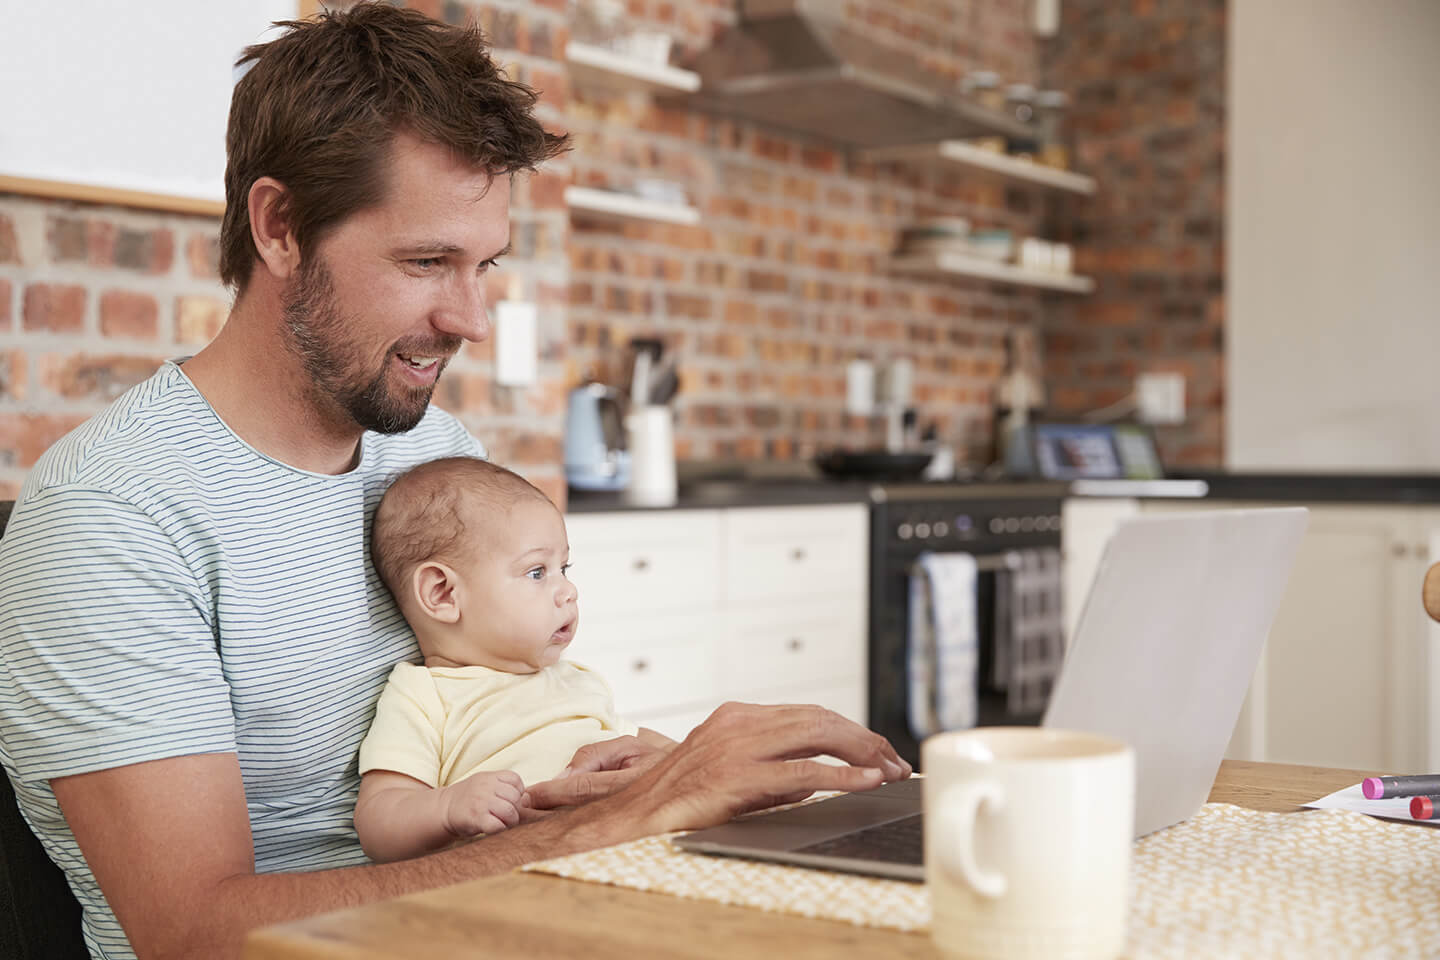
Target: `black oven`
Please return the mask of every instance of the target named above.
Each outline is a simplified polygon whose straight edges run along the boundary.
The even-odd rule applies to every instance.
[[[886,736],[906,759],[918,767],[919,745],[909,722],[907,670],[909,579],[916,560],[925,551],[970,553],[977,558],[978,724],[1038,724],[1045,708],[1032,697],[1024,710],[1013,709],[1014,698],[990,682],[995,655],[996,583],[1002,572],[1020,556],[1053,553],[1057,565],[1061,540],[1061,506],[1065,485],[1050,483],[984,484],[913,483],[875,486],[871,492],[871,548],[869,606],[869,727]]]

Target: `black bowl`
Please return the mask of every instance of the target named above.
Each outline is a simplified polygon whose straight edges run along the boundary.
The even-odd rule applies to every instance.
[[[840,479],[860,479],[901,481],[918,479],[932,459],[933,453],[927,452],[846,451],[839,450],[817,455],[814,461],[819,469],[828,476]]]

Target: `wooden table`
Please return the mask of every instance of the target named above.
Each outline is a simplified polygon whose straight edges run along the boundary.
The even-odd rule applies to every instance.
[[[580,957],[597,960],[635,960],[642,957],[730,958],[740,956],[938,958],[928,936],[795,917],[529,873],[511,873],[272,927],[251,934],[244,960],[363,960],[466,957],[489,958]],[[1288,765],[1224,761],[1209,799],[1264,811],[1292,812],[1302,804],[1359,781],[1368,774],[1357,771]]]

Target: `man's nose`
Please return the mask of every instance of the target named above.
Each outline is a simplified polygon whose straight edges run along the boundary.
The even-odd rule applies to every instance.
[[[437,331],[472,342],[479,342],[488,338],[491,330],[484,276],[468,278],[458,278],[448,291],[445,301],[437,307],[432,322]]]

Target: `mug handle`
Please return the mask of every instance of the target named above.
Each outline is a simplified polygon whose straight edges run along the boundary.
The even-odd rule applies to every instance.
[[[953,838],[951,842],[936,844],[942,867],[947,873],[960,876],[977,893],[992,899],[1003,895],[1008,888],[1007,878],[999,872],[981,870],[975,858],[974,847],[975,819],[982,804],[987,804],[993,812],[1003,811],[1006,798],[1000,784],[990,779],[951,786],[941,793],[937,827],[942,837]]]

